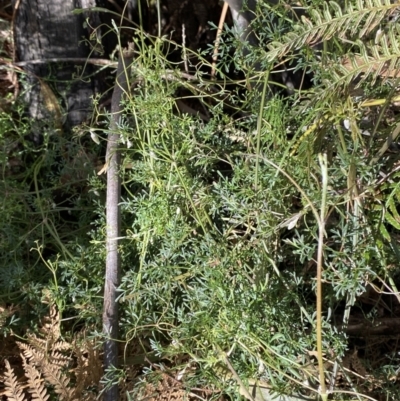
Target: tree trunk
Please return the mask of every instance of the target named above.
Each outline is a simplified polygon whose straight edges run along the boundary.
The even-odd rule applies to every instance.
[[[17,7],[15,11],[14,32],[16,55],[18,61],[44,60],[52,58],[87,58],[90,51],[88,44],[83,41],[87,35],[84,29],[84,16],[80,14],[73,14],[73,10],[82,7],[80,0],[23,0],[14,2]],[[26,100],[29,108],[29,115],[37,121],[49,117],[48,92],[44,91],[46,77],[52,80],[51,90],[57,98],[65,98],[61,109],[65,112],[62,123],[66,123],[71,127],[79,124],[86,119],[91,109],[91,97],[94,93],[94,86],[92,82],[78,78],[83,71],[76,66],[82,67],[83,63],[75,65],[70,63],[54,63],[28,64],[24,69],[27,74],[26,79],[31,88],[27,88]],[[84,71],[83,75],[90,75],[90,66]]]

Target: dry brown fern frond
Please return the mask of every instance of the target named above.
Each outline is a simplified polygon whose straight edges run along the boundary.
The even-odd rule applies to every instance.
[[[29,344],[18,342],[16,343],[23,352],[25,357],[32,360],[35,365],[51,364],[60,367],[67,367],[71,361],[71,357],[65,355],[59,351],[71,350],[71,345],[66,342],[62,341],[54,343],[52,348],[47,348],[48,343],[37,337],[31,335],[28,338]]]
[[[69,358],[57,351],[63,351],[68,350],[72,347],[69,343],[60,340],[61,333],[60,328],[60,317],[55,305],[49,305],[49,315],[44,317],[42,321],[42,325],[39,331],[39,336],[32,334],[28,335],[27,338],[29,345],[18,342],[18,346],[22,349],[25,356],[28,359],[37,366],[46,363],[44,362],[59,366],[68,366],[70,361]]]
[[[32,401],[47,401],[50,396],[47,393],[47,389],[45,388],[43,380],[39,371],[36,367],[28,363],[25,357],[22,355],[23,366],[28,385],[28,390],[32,397]]]
[[[7,396],[8,401],[26,401],[24,395],[23,391],[20,384],[19,384],[16,376],[8,361],[9,360],[5,360],[5,366],[6,368],[4,374],[4,379],[5,391],[4,395]]]
[[[61,336],[60,325],[60,316],[58,311],[54,304],[50,306],[49,314],[43,318],[41,327],[39,331],[42,337],[46,342],[46,349],[54,349],[53,345],[58,342]],[[33,338],[30,342],[34,341]]]
[[[73,351],[76,358],[76,366],[73,370],[76,378],[76,383],[75,396],[80,398],[85,388],[93,385],[99,383],[103,374],[102,359],[100,350],[93,341],[76,339],[73,345]]]
[[[70,401],[74,400],[74,390],[69,387],[70,378],[67,369],[65,369],[71,362],[71,358],[66,357],[57,352],[51,352],[47,354],[41,350],[36,349],[32,344],[17,343],[20,348],[21,348],[24,358],[41,373],[42,373],[47,383],[53,386],[55,391],[59,396],[61,401]]]
[[[51,364],[45,364],[47,365],[40,367],[47,382],[54,387],[55,392],[59,395],[59,401],[78,401],[74,396],[74,388],[69,387],[70,379],[68,373],[65,371],[50,365]]]
[[[32,363],[37,366],[41,366],[46,363],[47,354],[41,349],[37,349],[37,347],[33,345],[27,344],[21,342],[17,342],[18,347],[22,350],[23,356]]]
[[[165,373],[161,373],[160,379],[155,387],[155,384],[147,383],[142,389],[142,393],[140,396],[150,401],[180,401],[189,399],[188,394],[183,388],[182,385],[179,381],[173,379]]]
[[[31,334],[27,336],[27,342],[14,341],[19,348],[24,376],[21,385],[17,380],[17,376],[7,360],[6,365],[6,370],[4,375],[5,389],[3,393],[7,397],[7,401],[23,401],[27,399],[35,401],[47,401],[50,397],[47,386],[51,386],[53,391],[57,394],[57,401],[75,401],[79,400],[92,401],[96,400],[99,392],[98,386],[103,373],[100,352],[95,343],[81,336],[76,338],[71,342],[61,340],[60,318],[55,306],[50,306],[50,315],[43,320],[43,325],[38,334]]]
[[[50,305],[49,315],[43,318],[42,322],[42,326],[39,330],[39,336],[33,334],[27,335],[28,344],[17,342],[18,346],[22,349],[26,358],[31,360],[31,363],[37,366],[44,366],[45,363],[60,367],[68,367],[71,361],[71,357],[63,354],[64,351],[71,350],[71,344],[60,339],[61,335],[60,326],[60,316],[55,306],[54,305]]]

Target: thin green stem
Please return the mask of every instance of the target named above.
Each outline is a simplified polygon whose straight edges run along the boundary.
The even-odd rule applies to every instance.
[[[327,158],[326,154],[319,154],[319,161],[321,169],[322,179],[322,194],[320,216],[318,227],[319,231],[317,257],[317,306],[316,327],[317,349],[317,354],[320,383],[320,393],[321,397],[324,401],[327,400],[327,395],[325,381],[325,376],[323,359],[322,338],[322,282],[323,260],[324,239],[325,233],[326,198],[327,196],[328,179],[327,166]]]
[[[259,162],[261,142],[261,131],[263,119],[263,115],[266,95],[269,81],[269,71],[267,71],[264,81],[260,104],[259,113],[257,121],[257,133],[256,156],[256,161],[255,178],[254,183],[255,191],[257,192],[259,186],[258,182]]]

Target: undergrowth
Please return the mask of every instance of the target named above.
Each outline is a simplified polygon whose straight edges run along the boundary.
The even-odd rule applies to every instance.
[[[51,304],[49,315],[45,316],[37,334],[30,333],[24,341],[16,341],[19,351],[19,355],[11,355],[13,361],[12,366],[8,359],[4,359],[5,367],[1,375],[4,388],[3,394],[8,401],[22,401],[29,400],[46,401],[50,399],[56,399],[61,401],[86,400],[96,400],[100,390],[99,385],[103,372],[99,349],[95,342],[86,338],[82,335],[77,336],[70,341],[63,340],[60,330],[60,317],[55,306]],[[19,371],[22,364],[23,376]],[[17,357],[22,363],[16,362]]]
[[[124,104],[124,118],[119,127],[123,155],[121,174],[123,180],[121,208],[123,231],[120,247],[123,269],[119,300],[122,310],[120,320],[121,341],[125,347],[123,363],[119,370],[121,382],[126,381],[128,367],[137,367],[136,378],[126,397],[161,398],[159,383],[176,387],[184,398],[215,398],[223,394],[260,401],[276,393],[314,398],[321,393],[321,377],[333,399],[395,400],[399,390],[397,322],[399,318],[399,203],[400,199],[398,85],[397,5],[383,0],[338,3],[308,4],[305,16],[293,19],[287,8],[260,4],[254,25],[261,42],[260,48],[250,50],[246,57],[231,50],[242,46],[228,29],[221,39],[216,80],[209,79],[211,49],[196,52],[164,37],[152,37],[139,30],[133,30],[136,56],[132,69],[133,91]],[[44,143],[36,150],[24,143],[29,122],[2,114],[3,167],[2,239],[0,285],[8,302],[31,302],[40,315],[39,294],[46,287],[63,316],[74,318],[73,330],[93,323],[100,330],[98,318],[105,256],[104,182],[96,163],[109,134],[102,124],[82,128],[71,142],[44,136]],[[20,349],[29,391],[45,399],[48,384],[61,399],[77,398],[70,385],[85,379],[64,373],[73,359],[70,355],[51,379],[44,361],[63,356],[58,337],[40,355],[31,337]],[[311,81],[308,90],[295,89],[289,97],[280,77],[283,70]],[[5,366],[8,399],[24,399],[10,365]],[[186,59],[178,63],[163,52],[172,47]],[[10,165],[13,156],[30,166],[26,172]],[[72,179],[87,182],[74,193]],[[78,154],[92,162],[76,167]],[[318,305],[316,291],[321,283],[323,298]],[[318,323],[317,307],[322,308],[322,320]],[[318,335],[322,335],[322,349],[317,349]],[[60,183],[64,170],[70,177]],[[96,143],[89,141],[89,127]],[[266,99],[260,96],[265,85]],[[71,356],[78,349],[68,348]],[[77,178],[76,170],[86,174]]]

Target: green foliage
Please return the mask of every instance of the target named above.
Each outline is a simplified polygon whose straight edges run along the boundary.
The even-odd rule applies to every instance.
[[[309,17],[304,16],[299,23],[295,25],[293,31],[287,33],[281,42],[273,42],[269,44],[270,51],[268,55],[269,60],[282,57],[292,50],[296,50],[306,45],[312,45],[335,38],[343,41],[347,41],[356,38],[361,39],[373,32],[380,23],[397,8],[397,4],[393,4],[388,0],[366,0],[368,1],[347,2],[346,7],[334,1],[324,2],[320,8],[312,6],[308,8]]]
[[[323,52],[324,63],[318,66],[312,53],[300,60],[303,67],[325,77],[310,92],[294,97],[292,107],[278,95],[268,99],[262,109],[257,98],[243,100],[230,93],[230,104],[245,111],[245,116],[238,120],[219,107],[217,98],[201,102],[209,117],[207,123],[192,115],[176,112],[175,95],[183,85],[193,90],[193,85],[181,79],[160,79],[172,73],[178,78],[181,73],[165,62],[154,64],[153,47],[141,48],[139,44],[139,58],[134,70],[137,85],[126,107],[127,118],[134,121],[134,130],[126,138],[135,145],[126,151],[125,161],[132,167],[124,171],[126,194],[123,205],[123,220],[128,223],[122,249],[135,247],[139,260],[123,275],[120,300],[125,310],[121,323],[128,341],[148,337],[148,350],[170,360],[185,355],[200,367],[189,380],[191,384],[212,380],[219,387],[224,387],[222,371],[229,371],[225,361],[227,355],[235,372],[248,383],[257,378],[268,382],[276,391],[293,394],[295,387],[305,387],[306,376],[310,387],[317,386],[317,378],[306,374],[310,358],[306,356],[315,348],[315,262],[318,245],[318,222],[311,210],[319,211],[323,200],[317,152],[326,152],[329,160],[326,229],[324,253],[323,348],[340,360],[347,348],[345,334],[338,335],[339,314],[331,315],[340,305],[363,294],[370,283],[393,274],[386,267],[396,262],[392,235],[398,230],[397,183],[384,202],[374,196],[382,171],[391,174],[387,157],[380,158],[380,164],[370,163],[372,155],[377,154],[390,129],[383,120],[373,121],[351,98],[346,87],[362,71],[370,89],[369,96],[382,91],[374,86],[382,68],[358,69],[338,76],[335,70],[317,71],[337,59]],[[268,61],[305,45],[332,38],[367,37],[395,6],[387,4],[357,3],[340,10],[335,2],[310,12],[312,22],[304,20],[304,31],[291,31],[287,19],[282,28],[281,44],[272,41]],[[380,41],[386,60],[397,60],[397,48],[388,46],[394,27],[389,27],[388,35]],[[229,53],[231,42],[227,37],[220,52],[220,75],[231,61]],[[365,128],[375,132],[376,142],[369,141],[363,136]],[[210,83],[198,76],[199,95]],[[366,49],[378,59],[375,48],[359,44],[359,49]],[[260,83],[268,78],[268,65],[265,73],[257,72]],[[251,65],[259,53],[256,49],[246,60]],[[259,37],[272,38],[268,26]],[[340,80],[342,91],[330,91]],[[395,282],[389,280],[391,291],[396,291]],[[375,391],[385,393],[385,386]],[[358,392],[366,391],[361,383]],[[361,120],[368,126],[361,129]],[[364,57],[365,65],[371,60]]]
[[[94,273],[96,267],[102,267],[103,261],[102,257],[97,260],[92,245],[89,253],[90,238],[87,234],[95,217],[102,213],[101,207],[94,209],[92,193],[84,193],[88,174],[93,174],[94,166],[90,164],[90,149],[75,141],[69,143],[49,125],[43,125],[40,139],[33,137],[33,124],[23,117],[23,107],[17,103],[13,114],[4,113],[0,114],[0,141],[2,160],[2,179],[0,185],[1,198],[0,221],[0,287],[2,295],[2,302],[18,303],[19,307],[16,313],[20,315],[22,325],[33,325],[43,311],[40,301],[43,293],[50,289],[53,299],[62,310],[78,309],[84,318],[90,315],[92,319],[97,318],[92,297],[99,297],[102,288],[101,271]]]
[[[133,91],[124,104],[124,115],[119,127],[123,152],[121,173],[123,180],[121,209],[123,229],[120,245],[123,270],[119,301],[121,306],[120,328],[126,344],[139,343],[147,355],[157,355],[157,364],[145,369],[146,380],[158,376],[155,367],[177,369],[194,365],[193,371],[182,379],[188,387],[213,386],[234,396],[238,388],[254,386],[254,379],[283,394],[317,393],[319,385],[316,361],[316,264],[318,248],[323,247],[323,347],[325,360],[337,365],[348,378],[343,388],[377,398],[393,399],[399,384],[391,379],[397,371],[398,358],[389,352],[380,366],[370,366],[371,388],[340,368],[352,344],[344,331],[358,298],[381,282],[392,297],[397,293],[400,216],[399,156],[387,151],[396,144],[399,119],[390,101],[396,95],[399,52],[396,37],[398,27],[387,20],[397,6],[383,0],[347,2],[320,2],[307,7],[308,15],[294,20],[286,8],[260,4],[254,26],[263,46],[242,57],[232,30],[223,35],[217,68],[219,81],[207,79],[209,50],[198,54],[164,38],[144,37],[143,31],[135,31],[136,57],[132,70]],[[101,147],[82,135],[69,142],[51,132],[45,132],[43,144],[35,148],[26,138],[30,124],[19,117],[0,116],[3,173],[1,217],[0,286],[4,293],[34,303],[45,288],[65,314],[77,315],[82,324],[99,323],[105,253],[104,180],[95,174],[93,157]],[[261,86],[275,80],[282,87],[274,65],[286,61],[286,71],[311,73],[314,79],[311,90],[295,90],[290,98],[277,90],[269,91],[265,100],[261,98]],[[190,75],[182,73],[182,63],[174,63],[162,52],[172,47],[189,56]],[[328,155],[328,189],[324,193],[318,154]],[[324,244],[319,241],[319,218],[326,194]],[[29,168],[11,172],[10,161],[14,154]],[[379,317],[380,307],[377,303],[366,312],[360,308],[368,321]],[[82,151],[92,163],[71,164]],[[108,131],[93,127],[104,145]],[[379,102],[368,108],[363,101]],[[179,102],[191,106],[183,110]],[[311,47],[324,41],[319,49]]]

